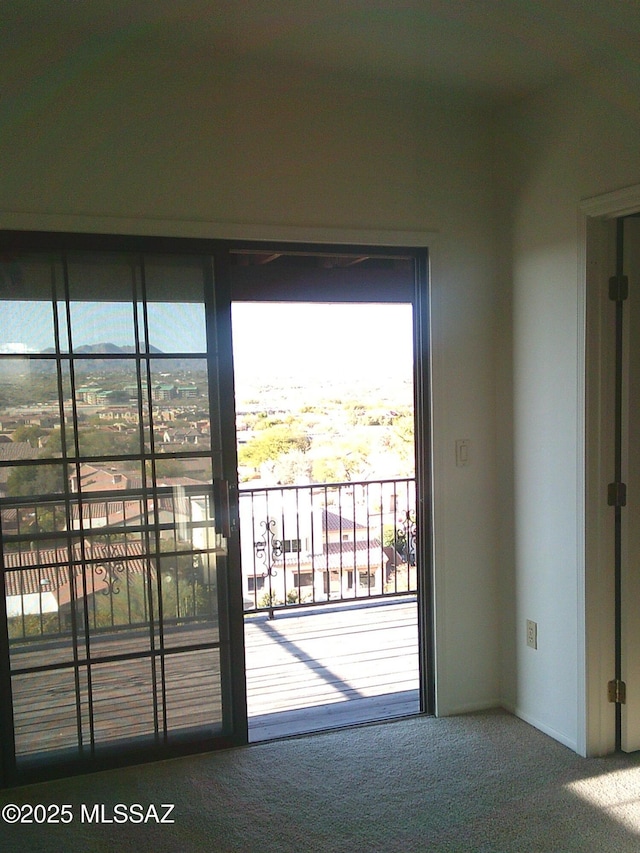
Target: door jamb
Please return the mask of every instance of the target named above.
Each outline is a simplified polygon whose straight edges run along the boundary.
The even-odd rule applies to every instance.
[[[579,324],[578,371],[578,431],[577,436],[578,470],[578,554],[583,563],[579,572],[578,607],[578,753],[587,756],[603,755],[615,751],[615,706],[608,702],[606,687],[614,672],[614,605],[613,578],[608,566],[613,547],[609,508],[606,502],[606,482],[611,480],[613,427],[609,422],[607,401],[610,391],[607,370],[609,356],[602,333],[613,303],[608,300],[603,284],[612,273],[611,232],[613,219],[640,211],[640,185],[635,185],[618,191],[583,200],[578,207],[578,320]]]

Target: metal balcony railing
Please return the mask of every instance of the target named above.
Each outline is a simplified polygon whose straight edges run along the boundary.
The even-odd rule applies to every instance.
[[[341,601],[416,593],[415,541],[415,480],[399,479],[254,489],[241,488],[239,503],[244,604],[245,612],[260,610],[273,614],[276,609]]]
[[[178,489],[160,488],[153,498],[131,488],[67,502],[61,496],[42,499],[15,498],[0,507],[4,540],[4,587],[10,640],[15,641],[126,629],[147,630],[161,621],[163,630],[190,623],[217,623],[216,560],[224,548],[212,526],[211,486],[189,486]],[[239,505],[244,613],[249,613],[337,602],[416,593],[415,540],[415,480],[405,479],[240,489]]]

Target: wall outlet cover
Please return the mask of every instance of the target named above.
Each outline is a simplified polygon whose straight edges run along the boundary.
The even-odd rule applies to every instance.
[[[526,620],[526,643],[529,648],[537,649],[537,623],[531,620]]]

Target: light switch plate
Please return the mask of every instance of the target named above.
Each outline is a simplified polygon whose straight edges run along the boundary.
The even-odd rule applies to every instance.
[[[470,439],[459,439],[455,441],[456,461],[456,467],[467,467],[470,463]]]

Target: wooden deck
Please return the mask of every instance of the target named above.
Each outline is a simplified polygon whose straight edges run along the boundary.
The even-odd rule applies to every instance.
[[[245,624],[249,729],[249,739],[254,741],[411,714],[419,712],[417,609],[415,599],[404,598],[295,611],[291,613],[278,611],[271,621],[264,614],[246,617]]]
[[[250,741],[256,741],[415,713],[419,710],[416,600],[406,598],[278,612],[272,621],[264,613],[247,616],[245,628]],[[148,648],[148,638],[143,630],[114,635],[108,633],[92,638],[91,697],[90,701],[86,671],[82,667],[76,683],[73,667],[16,674],[17,669],[64,663],[70,655],[69,638],[13,647],[11,661],[13,669],[12,686],[17,755],[26,757],[57,750],[78,748],[78,709],[82,711],[82,740],[88,744],[91,734],[88,721],[91,716],[97,746],[134,738],[154,738],[159,724],[152,697],[158,694],[149,657],[125,660],[121,656]],[[165,682],[164,707],[169,731],[222,727],[219,656],[216,649],[197,648],[198,642],[212,641],[211,628],[196,626],[166,631],[166,646],[185,642],[185,631],[195,650],[166,656],[164,663]]]

